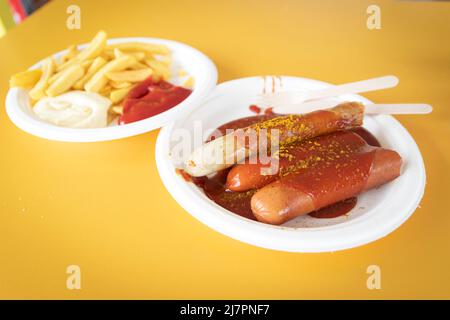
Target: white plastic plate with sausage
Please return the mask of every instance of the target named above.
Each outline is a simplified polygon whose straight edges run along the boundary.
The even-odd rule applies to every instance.
[[[218,232],[240,241],[253,245],[270,249],[295,252],[330,252],[360,246],[386,236],[405,222],[417,208],[424,192],[425,182],[425,170],[420,152],[414,140],[404,127],[394,117],[386,115],[364,116],[364,125],[380,142],[383,147],[397,151],[403,159],[402,173],[398,178],[382,186],[359,195],[357,206],[345,216],[328,219],[317,219],[307,215],[296,218],[280,226],[269,225],[244,218],[221,207],[207,197],[202,190],[194,184],[185,180],[175,169],[181,165],[179,157],[175,157],[174,150],[181,132],[193,134],[201,126],[202,130],[212,130],[229,121],[253,115],[248,106],[255,102],[255,96],[265,90],[310,90],[322,88],[331,84],[304,78],[281,76],[283,77],[255,77],[239,79],[220,84],[202,103],[177,121],[163,128],[159,134],[156,146],[156,160],[158,169],[163,182],[170,193],[181,206],[194,217]],[[372,102],[359,95],[344,95],[336,98],[336,104],[345,101],[358,101],[364,103]]]

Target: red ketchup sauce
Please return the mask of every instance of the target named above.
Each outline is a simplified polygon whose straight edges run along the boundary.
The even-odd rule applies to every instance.
[[[376,148],[364,143],[364,145],[357,146],[353,145],[348,147],[335,149],[325,153],[315,165],[310,165],[305,168],[300,168],[293,173],[280,178],[279,182],[284,186],[295,189],[308,195],[311,199],[315,208],[326,208],[326,205],[337,201],[332,199],[346,199],[350,198],[364,190],[373,164]],[[332,205],[330,210],[317,211],[314,216],[319,218],[323,217],[338,216],[346,213],[354,207],[340,205],[337,211],[336,205]]]
[[[261,112],[261,108],[256,105],[250,105],[249,108],[250,111],[256,114],[260,114]]]
[[[263,113],[262,112],[266,115],[272,115],[274,114],[273,109],[273,107],[269,107],[263,110],[262,108],[257,106],[258,105],[250,105],[249,108],[250,111],[258,115],[259,114]]]
[[[120,125],[130,123],[151,117],[168,110],[177,105],[187,98],[191,94],[191,90],[178,86],[172,84],[163,80],[156,82],[150,77],[149,78],[140,83],[130,91],[123,101],[123,113],[118,120]]]
[[[266,109],[264,111],[265,116],[266,115],[274,115],[275,113],[273,111],[273,107],[270,107]]]
[[[338,132],[310,139],[300,142],[301,146],[294,146],[299,154],[295,156],[299,163],[307,158],[318,157],[324,160],[313,166],[296,168],[291,158],[284,168],[296,169],[292,175],[304,174],[305,184],[310,187],[315,185],[324,187],[324,180],[317,184],[317,179],[330,180],[329,187],[333,186],[333,175],[338,174],[349,175],[348,183],[353,186],[353,190],[362,190],[367,179],[373,159],[373,154],[370,146],[381,146],[376,138],[364,128],[360,127],[351,130]],[[231,167],[208,177],[192,177],[180,169],[176,171],[188,182],[192,182],[204,190],[205,194],[213,201],[224,208],[248,219],[256,220],[251,210],[250,201],[253,195],[258,189],[253,189],[242,192],[234,192],[226,189],[226,179]],[[345,200],[331,205],[311,213],[309,215],[316,218],[333,218],[346,214],[356,206],[357,197],[350,197]],[[269,113],[244,118],[228,122],[215,130],[223,134],[228,129],[237,129],[246,127],[279,116],[273,113]],[[336,189],[328,189],[325,182],[325,189],[319,188],[308,191],[313,200],[318,198],[319,193],[340,192]],[[280,170],[281,177],[285,174],[282,180],[286,183],[296,186],[295,181],[299,179],[290,179],[286,171]],[[355,159],[348,161],[347,154],[356,153],[356,157],[360,157],[358,166]],[[347,149],[339,147],[339,143],[346,144]],[[276,175],[271,177],[269,182],[280,177]],[[280,158],[280,169],[284,160]],[[207,141],[215,140],[211,136]],[[323,143],[322,148],[317,148],[321,143]],[[351,131],[357,135],[347,134]],[[303,150],[303,155],[299,152],[298,150]],[[321,203],[315,203],[318,208]],[[316,146],[313,150],[309,146]]]
[[[357,197],[353,197],[337,203],[336,203],[324,208],[311,213],[309,215],[316,218],[333,218],[338,217],[344,215],[350,211],[356,206],[357,202]]]

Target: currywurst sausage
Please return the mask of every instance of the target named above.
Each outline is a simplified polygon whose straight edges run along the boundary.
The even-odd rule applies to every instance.
[[[339,130],[344,130],[354,128],[362,125],[363,118],[364,106],[357,102],[347,102],[330,109],[317,111],[302,115],[289,115],[277,117],[254,124],[217,138],[194,150],[186,162],[185,171],[192,176],[196,177],[203,176],[222,170],[242,161],[248,157],[252,157],[260,151],[260,143],[266,136],[266,140],[271,140],[266,144],[272,144],[275,138],[277,144],[284,145],[312,138]],[[248,139],[244,137],[256,136],[256,139]],[[270,134],[274,130],[279,133],[277,135]],[[263,137],[263,132],[268,135]]]
[[[258,189],[276,180],[280,177],[288,175],[299,169],[310,167],[321,163],[316,159],[324,159],[333,156],[339,157],[342,152],[355,152],[366,147],[366,143],[361,136],[351,131],[339,131],[329,134],[306,140],[286,146],[280,147],[279,151],[274,154],[268,162],[262,163],[258,159],[234,166],[227,175],[226,188],[232,191],[242,192],[252,189]],[[276,171],[267,173],[262,169],[267,169],[276,164]]]
[[[251,209],[257,220],[270,224],[279,225],[298,216],[307,214],[335,203],[355,196],[362,192],[391,181],[400,175],[402,160],[398,153],[394,151],[367,145],[363,150],[346,154],[337,158],[325,160],[318,164],[307,169],[302,169],[269,184],[257,191],[251,198]]]

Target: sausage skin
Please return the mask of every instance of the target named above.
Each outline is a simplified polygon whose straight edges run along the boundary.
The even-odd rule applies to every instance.
[[[313,138],[317,136],[333,132],[339,130],[344,130],[354,128],[362,125],[364,109],[363,104],[356,102],[347,102],[338,105],[334,108],[317,111],[302,115],[289,115],[277,117],[239,129],[231,133],[217,138],[201,146],[194,151],[187,160],[184,170],[190,175],[195,177],[204,176],[230,167],[248,157],[252,157],[258,153],[259,143],[249,144],[245,137],[254,136],[256,142],[264,140],[263,132],[269,133],[273,130],[278,130],[279,134],[277,142],[281,145]],[[270,133],[269,138],[272,143],[272,135]]]
[[[284,155],[277,154],[271,158],[270,162],[262,164],[259,159],[255,159],[246,163],[235,165],[230,171],[227,177],[226,187],[232,191],[241,192],[253,189],[258,189],[278,179],[281,175],[285,175],[296,166],[308,164],[310,158],[315,157],[324,157],[328,156],[334,151],[335,153],[345,149],[355,152],[366,146],[366,143],[359,134],[349,131],[338,131],[333,133],[321,136],[294,144],[284,149]],[[275,160],[278,162],[277,170],[271,174],[264,174],[264,169],[268,169]]]
[[[257,191],[251,199],[251,205],[252,211],[258,221],[275,225],[279,225],[296,217],[310,213],[335,203],[355,196],[364,191],[377,187],[394,179],[400,175],[402,160],[397,152],[381,148],[369,147],[368,151],[348,155],[340,168],[336,169],[338,167],[336,162],[323,166],[318,166],[294,173],[269,184]]]

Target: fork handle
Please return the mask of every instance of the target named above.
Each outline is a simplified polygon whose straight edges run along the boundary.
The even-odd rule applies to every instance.
[[[427,114],[432,112],[432,108],[431,105],[425,104],[365,104],[365,113],[368,114]]]
[[[375,78],[355,82],[332,86],[324,89],[309,91],[306,95],[306,100],[310,100],[338,96],[338,95],[356,93],[372,91],[382,89],[389,88],[393,87],[397,85],[399,81],[397,77],[393,76],[385,76],[381,77]]]
[[[417,103],[418,104],[364,104],[364,112],[367,114],[427,114],[432,112],[432,108],[430,105]],[[325,100],[318,100],[307,102],[300,104],[283,105],[274,108],[274,113],[285,114],[291,114],[306,113],[325,109],[330,108],[338,104],[335,100]]]

